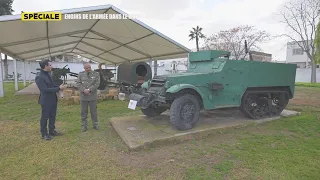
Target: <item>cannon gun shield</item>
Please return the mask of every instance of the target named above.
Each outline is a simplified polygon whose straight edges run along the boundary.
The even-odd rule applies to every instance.
[[[122,92],[128,94],[138,91],[141,89],[141,85],[152,78],[152,71],[150,65],[145,62],[127,62],[122,64],[118,65],[117,78],[118,82],[119,80],[120,86],[120,92]]]
[[[57,85],[66,84],[67,79],[67,75],[73,76],[74,77],[78,77],[78,74],[70,71],[70,68],[65,68],[69,65],[66,65],[61,68],[52,68],[52,74],[53,80]]]
[[[95,71],[99,73],[100,77],[100,83],[98,89],[101,90],[105,90],[106,87],[113,86],[117,86],[117,84],[113,82],[111,82],[111,78],[113,78],[115,73],[111,72],[116,69],[102,69],[102,65],[105,65],[105,63],[101,63],[98,65],[98,69],[94,70]]]

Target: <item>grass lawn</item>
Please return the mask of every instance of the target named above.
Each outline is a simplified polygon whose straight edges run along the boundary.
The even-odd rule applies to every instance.
[[[89,129],[86,133],[81,132],[80,110],[79,105],[65,106],[59,104],[56,124],[58,131],[63,132],[65,136],[57,137],[50,141],[41,140],[39,129],[40,107],[37,103],[38,96],[14,96],[14,84],[5,82],[5,97],[0,99],[0,169],[1,179],[110,179],[204,179],[286,179],[290,180],[299,179],[320,179],[320,88],[297,86],[295,98],[290,103],[288,108],[301,111],[303,115],[248,127],[229,129],[203,139],[191,140],[181,144],[167,146],[136,152],[130,152],[109,123],[109,119],[114,116],[130,115],[141,112],[133,112],[127,108],[127,102],[110,100],[99,103],[98,108],[100,131]],[[88,124],[91,125],[90,115]]]

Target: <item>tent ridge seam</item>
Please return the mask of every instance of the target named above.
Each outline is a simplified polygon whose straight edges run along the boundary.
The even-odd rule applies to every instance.
[[[83,38],[87,36],[87,35],[91,30],[100,20],[99,18],[88,30],[79,41],[72,50],[71,52],[73,52],[73,51],[83,40]],[[108,9],[103,13],[107,13],[110,8],[106,8]]]

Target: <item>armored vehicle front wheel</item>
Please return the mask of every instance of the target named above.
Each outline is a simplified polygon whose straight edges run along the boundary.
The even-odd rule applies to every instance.
[[[158,116],[162,113],[166,111],[168,109],[165,107],[159,107],[155,108],[150,106],[148,108],[144,109],[141,108],[141,110],[145,116],[146,115],[147,117],[151,117]]]
[[[198,122],[200,114],[200,105],[198,99],[194,96],[190,94],[186,94],[179,97],[174,100],[171,106],[170,119],[171,122],[174,127],[179,130],[187,130],[192,129],[197,122]]]

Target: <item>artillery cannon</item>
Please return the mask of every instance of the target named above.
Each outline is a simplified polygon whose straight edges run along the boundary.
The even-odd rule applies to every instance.
[[[127,63],[123,63],[118,66],[117,77],[117,81],[119,81],[120,85],[120,92],[128,94],[139,91],[141,89],[141,85],[152,78],[152,73],[150,65],[149,65],[145,62],[125,62]]]
[[[170,120],[172,125],[179,130],[185,130],[192,129],[199,120],[200,110],[208,110],[232,107],[238,107],[248,118],[255,119],[277,116],[282,112],[294,95],[295,86],[296,64],[290,64],[254,61],[250,57],[250,61],[244,60],[229,60],[230,52],[224,51],[209,50],[189,53],[189,66],[187,72],[161,76],[156,76],[142,85],[143,91],[130,94],[128,98],[132,101],[136,101],[137,105],[146,116],[151,117],[159,115],[170,108]]]
[[[69,65],[65,65],[64,67],[60,68],[52,68],[52,74],[53,80],[57,85],[66,84],[67,77],[68,73],[69,75],[74,77],[78,77],[78,74],[76,73],[71,72],[70,69],[71,68],[65,68]],[[60,78],[63,77],[63,80]]]
[[[102,67],[100,67],[106,63],[101,63],[98,65],[98,69],[94,70],[95,71],[99,73],[100,77],[100,83],[98,89],[100,90],[104,90],[108,85],[112,84],[116,86],[118,84],[111,82],[111,78],[114,77],[114,73],[111,71],[116,69],[102,69]]]
[[[8,73],[7,78],[9,80],[14,80],[15,79],[14,75],[15,77],[15,72],[13,72],[13,75],[9,75]],[[17,79],[19,80],[21,77],[21,73],[17,73]]]
[[[67,78],[68,73],[69,75],[74,77],[78,77],[78,74],[76,73],[71,72],[70,69],[71,68],[65,68],[69,65],[65,65],[64,67],[60,68],[52,68],[52,76],[54,83],[58,85],[65,84],[66,84]],[[39,72],[36,73],[32,72],[32,74],[34,74],[38,75]],[[42,69],[38,68],[36,70],[40,71]],[[63,77],[63,80],[60,78]]]

